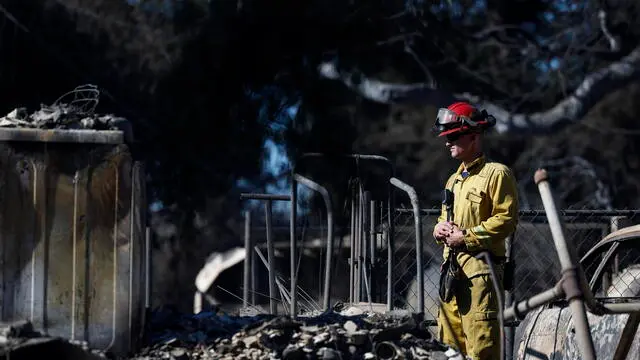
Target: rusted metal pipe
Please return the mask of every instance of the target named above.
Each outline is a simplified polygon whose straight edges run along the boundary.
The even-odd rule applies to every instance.
[[[327,214],[328,231],[327,232],[327,245],[325,269],[323,308],[326,311],[330,309],[331,274],[333,254],[333,209],[330,194],[326,188],[311,180],[299,174],[294,174],[295,180],[300,183],[321,194],[324,200],[326,206]]]
[[[582,289],[586,286],[586,280],[583,280],[584,274],[579,267],[577,255],[574,247],[570,247],[564,236],[563,227],[555,205],[546,170],[540,169],[535,172],[534,181],[538,187],[548,220],[551,232],[559,259],[562,271],[565,278],[562,284],[566,299],[568,300],[576,330],[577,340],[580,347],[584,360],[596,360],[595,349],[589,328],[585,304],[585,294]]]
[[[413,210],[415,230],[416,263],[417,279],[417,296],[419,313],[424,313],[424,283],[423,262],[422,257],[423,253],[422,234],[422,228],[419,203],[417,193],[414,188],[398,179],[392,176],[390,183],[400,189],[407,193],[410,199]]]
[[[635,302],[621,303],[617,303],[603,304],[604,310],[605,308],[605,313],[610,314],[618,314],[625,313],[640,312],[640,302],[636,301]]]
[[[526,300],[523,300],[515,303],[504,311],[503,317],[505,321],[508,321],[518,319],[523,319],[527,313],[536,308],[551,302],[562,298],[563,292],[559,282],[557,285],[549,289],[535,295]]]
[[[563,278],[554,287],[537,294],[525,300],[519,301],[505,309],[503,317],[505,321],[508,321],[518,319],[524,319],[525,315],[532,310],[538,307],[563,298],[565,295],[562,285]],[[602,305],[606,314],[615,314],[639,312],[640,310],[640,302],[629,302],[627,303],[616,303],[604,304]]]

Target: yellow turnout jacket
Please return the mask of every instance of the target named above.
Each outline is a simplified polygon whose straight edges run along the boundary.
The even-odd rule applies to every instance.
[[[461,164],[456,172],[448,179],[446,187],[454,192],[453,222],[462,229],[466,229],[465,241],[466,249],[458,252],[457,259],[463,271],[468,278],[483,274],[489,274],[489,267],[484,261],[473,257],[482,250],[488,250],[497,257],[505,257],[505,239],[515,231],[518,219],[518,196],[516,182],[511,170],[505,165],[494,162],[487,162],[483,155],[470,164],[467,168],[467,174],[463,174],[464,166]],[[444,204],[437,222],[446,221],[446,209]],[[450,249],[445,245],[443,256],[447,258]]]

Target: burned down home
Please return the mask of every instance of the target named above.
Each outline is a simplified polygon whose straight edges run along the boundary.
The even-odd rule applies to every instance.
[[[379,155],[343,154],[348,161],[378,163],[385,169],[381,194],[374,194],[360,184],[347,205],[350,221],[339,226],[335,221],[330,191],[317,179],[292,169],[289,194],[241,193],[240,199],[259,201],[260,219],[246,215],[244,245],[210,255],[195,278],[188,280],[193,289],[193,311],[186,312],[166,304],[151,304],[153,270],[164,264],[153,264],[152,232],[144,163],[135,157],[130,145],[136,137],[126,118],[96,114],[98,90],[87,85],[36,111],[19,108],[0,118],[0,193],[2,208],[0,219],[2,347],[0,357],[18,359],[55,354],[68,359],[387,359],[466,359],[461,353],[436,338],[440,254],[428,235],[439,210],[421,208],[416,190],[396,177],[392,162]],[[540,355],[550,358],[559,355],[567,359],[600,359],[615,353],[616,359],[634,359],[640,356],[640,281],[638,243],[640,228],[631,221],[637,212],[591,213],[588,223],[582,213],[557,210],[545,171],[538,172],[535,181],[545,208],[537,212],[522,212],[518,235],[524,231],[539,233],[558,262],[539,277],[544,284],[526,278],[530,267],[519,260],[527,244],[510,238],[508,256],[514,263],[513,285],[501,294],[502,352],[505,359],[530,359]],[[301,236],[303,225],[296,206],[302,188],[318,197],[323,213],[318,227]],[[211,293],[222,290],[214,285],[224,273],[231,272],[242,290],[233,306],[220,303]],[[598,229],[583,257],[579,258],[569,232]],[[311,253],[314,260],[313,292],[299,273],[302,260]],[[290,212],[281,227],[274,226],[272,202],[286,201]],[[324,154],[312,153],[301,156],[296,165],[309,160],[332,161]],[[395,206],[399,201],[411,204],[407,209]]]
[[[451,358],[451,351],[432,339],[420,321],[410,316],[398,316],[392,320],[367,316],[362,310],[348,316],[332,311],[308,318],[293,319],[271,315],[242,316],[203,311],[196,314],[184,314],[162,307],[153,311],[149,306],[150,251],[146,226],[147,207],[143,164],[135,160],[128,145],[134,136],[126,119],[113,116],[95,114],[96,95],[93,87],[80,87],[53,104],[32,112],[19,107],[0,119],[0,140],[2,144],[2,259],[2,319],[4,323],[2,357],[26,358],[36,354],[57,353],[70,359],[110,357],[157,358],[203,358],[238,357],[247,359],[317,357],[322,358],[343,357],[347,354],[354,358],[372,357],[377,352],[393,356],[406,350],[414,352],[418,358],[439,352],[442,359]]]

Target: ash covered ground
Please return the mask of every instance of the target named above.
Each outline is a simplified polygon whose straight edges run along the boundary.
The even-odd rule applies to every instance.
[[[350,308],[341,312],[328,312],[308,317],[302,316],[294,320],[287,316],[262,315],[248,316],[233,316],[205,312],[195,315],[181,314],[170,308],[162,308],[152,315],[147,334],[147,346],[130,358],[135,360],[158,359],[305,359],[464,359],[461,355],[432,338],[427,325],[420,316],[403,311],[397,311],[384,314],[364,313],[359,308]]]
[[[412,359],[464,360],[460,354],[433,339],[427,328],[427,324],[417,315],[402,311],[390,312],[386,314],[364,313],[359,308],[350,308],[342,312],[328,312],[313,316],[302,316],[294,320],[287,316],[262,315],[246,316],[233,316],[208,312],[196,314],[182,314],[169,307],[154,310],[149,322],[141,350],[127,357],[120,357],[86,348],[86,344],[72,343],[64,339],[47,337],[34,330],[32,325],[27,321],[5,325],[0,332],[0,359],[11,359],[15,360],[53,357],[62,360],[98,360],[115,359],[142,360],[163,359],[174,360],[233,359],[237,360],[286,359]]]

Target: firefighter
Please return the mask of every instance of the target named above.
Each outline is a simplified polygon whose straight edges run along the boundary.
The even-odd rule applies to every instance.
[[[445,205],[433,231],[433,236],[438,244],[443,246],[444,265],[450,265],[449,259],[459,267],[456,282],[447,282],[450,299],[441,299],[441,306],[438,317],[438,329],[440,340],[447,345],[459,347],[461,352],[473,359],[500,359],[500,331],[497,316],[498,305],[493,287],[488,264],[477,254],[488,249],[498,274],[499,289],[503,289],[505,249],[505,239],[515,231],[517,220],[518,202],[516,181],[508,166],[488,160],[483,152],[482,144],[484,131],[495,124],[495,118],[465,102],[458,102],[439,110],[433,130],[441,137],[446,137],[446,146],[452,158],[461,161],[457,171],[449,177],[445,189],[453,192],[452,219],[448,220]]]

